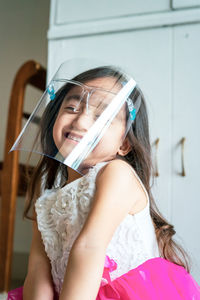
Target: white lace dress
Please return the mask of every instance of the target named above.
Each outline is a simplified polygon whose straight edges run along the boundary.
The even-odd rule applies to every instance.
[[[79,234],[83,226],[89,212],[95,191],[95,179],[98,172],[107,162],[103,162],[98,164],[94,167],[85,175],[68,184],[62,188],[58,189],[45,190],[42,196],[36,200],[35,207],[37,216],[38,228],[41,233],[46,252],[50,260],[52,276],[55,286],[56,291],[60,293],[66,269],[68,258],[72,245]],[[106,254],[117,263],[117,268],[110,273],[111,280],[116,278],[136,267],[147,260],[154,257],[158,257],[159,253],[155,235],[154,228],[149,212],[149,198],[145,188],[134,170],[131,168],[141,184],[148,198],[148,204],[143,210],[136,214],[132,215],[128,214],[117,228],[106,250]]]

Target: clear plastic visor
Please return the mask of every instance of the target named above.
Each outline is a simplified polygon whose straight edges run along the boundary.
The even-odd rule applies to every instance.
[[[76,76],[72,79],[53,78],[26,124],[11,150],[25,150],[35,152],[57,160],[84,175],[90,167],[101,161],[106,161],[112,159],[116,156],[118,148],[125,138],[129,129],[133,122],[140,105],[141,99],[139,97],[133,101],[129,96],[133,94],[136,87],[136,83],[132,78],[116,77],[116,73],[110,74],[106,76],[85,77],[82,82],[78,80],[80,76]]]

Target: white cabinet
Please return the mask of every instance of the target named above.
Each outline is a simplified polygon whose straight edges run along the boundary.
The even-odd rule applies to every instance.
[[[200,6],[200,0],[173,0],[172,3],[172,7],[175,9],[187,8],[188,6],[188,8],[193,7]]]
[[[200,204],[200,150],[200,120],[199,116],[200,104],[200,24],[194,25],[187,25],[174,28],[174,51],[173,74],[173,94],[172,127],[172,156],[173,160],[172,165],[171,217],[172,223],[186,246],[190,252],[193,260],[193,274],[199,281],[200,275],[200,224],[199,220]],[[186,176],[181,176],[182,169],[181,150],[180,140],[185,136],[185,141],[183,157]]]
[[[53,14],[52,21],[58,25],[66,23],[83,22],[87,22],[93,20],[113,18],[117,17],[143,13],[149,13],[163,11],[170,9],[170,0],[161,0],[157,1],[153,0],[148,0],[144,1],[138,0],[108,0],[110,1],[104,0],[99,1],[95,0],[86,0],[82,1],[78,0],[69,1],[63,0],[53,1],[51,3],[57,7],[50,12]]]
[[[186,249],[192,257],[193,263],[192,275],[200,285],[200,231],[199,220],[200,202],[198,189],[199,183],[200,158],[199,154],[200,142],[199,136],[200,124],[198,116],[199,103],[200,69],[200,11],[191,10],[183,13],[175,12],[151,15],[146,13],[133,19],[127,16],[127,21],[119,17],[113,23],[91,20],[90,16],[82,14],[85,19],[80,22],[80,11],[76,15],[74,6],[71,15],[66,5],[67,16],[64,12],[64,1],[60,1],[55,11],[55,1],[52,1],[52,6],[48,48],[48,77],[51,78],[60,64],[67,59],[75,57],[87,57],[96,58],[124,66],[135,77],[145,94],[149,116],[150,132],[152,146],[156,139],[160,138],[157,156],[159,174],[152,189],[154,197],[162,214],[175,226],[177,240],[182,242]],[[181,146],[177,145],[182,137],[186,137],[184,153],[184,158],[186,177],[180,176],[181,168]],[[168,4],[164,1],[153,1],[155,5],[163,5],[162,9],[167,9]],[[135,1],[141,9],[145,1]],[[186,17],[187,25],[181,25]],[[102,1],[102,6],[109,2]],[[87,27],[82,31],[87,20]],[[109,33],[109,25],[113,26]],[[62,28],[61,23],[66,23]],[[191,26],[191,22],[197,22]],[[155,156],[155,145],[153,149]],[[92,16],[97,18],[97,14]],[[68,27],[67,22],[71,23]],[[130,10],[130,14],[134,12]]]

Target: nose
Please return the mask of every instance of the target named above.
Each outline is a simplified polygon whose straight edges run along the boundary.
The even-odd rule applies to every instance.
[[[72,125],[72,127],[80,132],[87,132],[94,122],[94,118],[92,112],[89,107],[89,100],[92,93],[92,91],[88,91],[86,89],[84,92],[82,101],[84,100],[84,104],[82,103],[82,105],[80,107],[81,112],[77,114],[73,120]]]
[[[71,125],[72,128],[80,132],[87,132],[92,125],[93,125],[94,121],[93,116],[92,118],[91,112],[88,111],[87,107],[84,107],[80,114],[75,115],[75,117],[72,122]]]

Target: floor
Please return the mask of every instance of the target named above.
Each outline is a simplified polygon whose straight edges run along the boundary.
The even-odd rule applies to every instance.
[[[19,279],[15,279],[11,281],[11,286],[10,290],[17,288],[21,286],[22,286],[24,281]],[[7,294],[5,293],[0,293],[0,300],[7,300]]]
[[[6,300],[7,299],[7,295],[5,294],[1,294],[0,292],[0,300]]]

